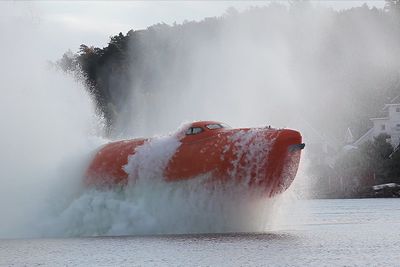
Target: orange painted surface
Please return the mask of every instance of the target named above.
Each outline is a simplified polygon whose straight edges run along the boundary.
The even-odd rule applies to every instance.
[[[166,182],[192,179],[201,174],[211,174],[211,178],[208,183],[218,185],[231,181],[247,184],[251,187],[262,188],[270,197],[287,189],[295,177],[299,164],[301,149],[292,149],[291,145],[301,145],[302,139],[299,132],[287,129],[259,128],[252,128],[236,129],[226,128],[208,129],[206,125],[223,125],[217,122],[203,121],[190,124],[174,135],[181,143],[169,161],[164,171],[164,178]],[[147,141],[151,142],[151,139],[135,139],[113,142],[104,146],[97,152],[87,170],[85,183],[89,186],[96,186],[121,184],[125,185],[128,180],[128,174],[124,171],[124,167],[128,162],[128,157],[135,153],[135,149],[141,146]],[[201,132],[194,134],[190,134],[193,128],[201,128]],[[131,175],[130,179],[137,179]]]

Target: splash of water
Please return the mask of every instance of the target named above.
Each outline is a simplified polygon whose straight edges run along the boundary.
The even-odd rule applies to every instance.
[[[34,24],[19,8],[19,4],[1,3],[2,12],[6,16],[0,16],[0,33],[4,41],[0,45],[0,71],[1,75],[0,100],[1,127],[0,136],[0,215],[0,237],[38,236],[35,226],[47,212],[47,200],[50,193],[61,195],[54,203],[58,205],[80,185],[82,172],[87,162],[89,153],[103,141],[95,135],[101,128],[94,106],[82,83],[73,77],[49,68],[46,64],[46,54],[44,50],[48,36],[41,30],[40,25]]]
[[[0,71],[2,75],[0,106],[1,122],[0,149],[0,212],[2,216],[0,223],[0,237],[114,235],[137,234],[248,231],[262,231],[274,216],[271,210],[276,199],[265,201],[234,188],[227,194],[223,194],[217,190],[211,192],[203,189],[200,182],[208,177],[198,177],[189,182],[180,182],[167,184],[162,181],[160,171],[177,145],[176,139],[158,138],[142,147],[126,167],[129,173],[138,172],[141,178],[124,189],[105,191],[82,188],[82,176],[94,150],[106,141],[101,136],[101,124],[89,96],[80,82],[53,70],[45,69],[43,63],[46,58],[46,54],[43,48],[48,47],[46,34],[38,28],[32,28],[30,21],[19,18],[19,23],[11,22],[14,26],[10,29],[10,21],[0,19],[0,32],[5,40],[19,40],[15,42],[1,42],[0,47]],[[183,121],[182,116],[176,116],[173,121]],[[176,115],[180,112],[170,110],[169,114]],[[200,110],[197,115],[204,113]],[[151,153],[156,150],[160,153]]]
[[[181,144],[175,136],[154,138],[138,148],[125,167],[126,171],[130,174],[130,179],[127,187],[110,190],[102,190],[94,189],[86,190],[57,212],[45,220],[44,228],[47,234],[59,236],[125,235],[144,234],[164,234],[226,232],[264,231],[268,225],[272,225],[273,214],[272,210],[278,199],[268,199],[262,198],[254,191],[249,191],[247,187],[233,184],[227,187],[210,189],[204,186],[204,182],[209,178],[207,174],[185,181],[170,183],[163,181],[163,171],[170,158]]]

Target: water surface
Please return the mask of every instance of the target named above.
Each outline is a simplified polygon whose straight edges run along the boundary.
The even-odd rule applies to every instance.
[[[356,200],[306,200],[300,201],[285,212],[284,220],[277,225],[276,229],[262,233],[203,234],[189,235],[141,236],[50,239],[32,239],[0,240],[0,266],[157,266],[279,266],[398,266],[400,261],[400,199],[358,199]]]

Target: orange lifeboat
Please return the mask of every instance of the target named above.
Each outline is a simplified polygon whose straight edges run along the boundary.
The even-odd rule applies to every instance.
[[[207,183],[220,186],[229,182],[245,184],[250,188],[260,189],[266,195],[270,197],[282,192],[288,188],[294,179],[299,165],[301,151],[304,147],[300,133],[289,129],[275,129],[270,127],[260,128],[245,128],[233,129],[223,123],[212,121],[202,121],[188,124],[172,136],[179,141],[179,145],[175,152],[168,160],[163,172],[163,179],[167,182],[172,182],[193,179],[203,174],[210,174],[211,179]],[[128,160],[134,160],[133,156],[139,148],[152,141],[151,139],[139,139],[125,140],[109,143],[102,147],[95,155],[86,172],[85,181],[86,186],[101,186],[126,185],[128,181],[128,174],[123,167],[128,164]],[[129,180],[138,179],[130,173]]]

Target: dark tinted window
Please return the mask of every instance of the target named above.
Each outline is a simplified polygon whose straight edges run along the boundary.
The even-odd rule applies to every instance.
[[[209,124],[205,126],[209,129],[210,129],[210,130],[223,128],[223,126],[219,124]]]
[[[228,125],[223,123],[220,123],[216,124],[210,124],[206,125],[207,128],[211,130],[215,129],[226,128],[232,128]]]
[[[186,131],[186,135],[194,135],[202,132],[204,130],[200,127],[191,127]]]
[[[232,128],[232,127],[224,123],[219,124],[224,128],[228,128],[228,129]]]

